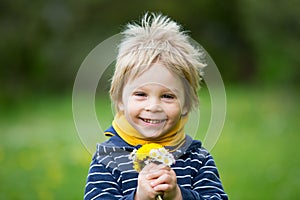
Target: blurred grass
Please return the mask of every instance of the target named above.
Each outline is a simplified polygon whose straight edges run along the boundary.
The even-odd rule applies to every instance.
[[[232,199],[296,199],[300,197],[299,187],[300,183],[300,159],[298,148],[300,136],[299,131],[299,95],[297,90],[282,88],[240,87],[226,87],[228,105],[226,122],[221,136],[212,153],[216,161],[226,191]],[[24,99],[22,103],[8,110],[1,111],[0,118],[0,199],[82,199],[86,177],[91,156],[82,145],[77,135],[72,116],[71,95],[57,97],[49,96]],[[97,113],[110,109],[110,105],[103,105],[99,99],[97,106]],[[200,97],[206,115],[209,110],[204,106],[210,103],[208,96]]]
[[[64,98],[56,97],[46,97],[25,99],[23,104],[17,106],[8,112],[1,113],[0,130],[1,134],[0,161],[0,199],[78,199],[82,199],[86,176],[90,160],[90,156],[85,150],[81,144],[77,136],[72,117],[71,99],[71,95]]]
[[[298,149],[300,136],[299,133],[299,121],[300,117],[299,108],[299,94],[296,90],[284,88],[277,88],[267,89],[262,87],[252,88],[243,87],[239,88],[226,88],[228,104],[227,120],[222,134],[215,149],[212,152],[220,169],[220,173],[226,190],[233,199],[299,199],[300,195],[299,187],[300,183],[300,158]]]

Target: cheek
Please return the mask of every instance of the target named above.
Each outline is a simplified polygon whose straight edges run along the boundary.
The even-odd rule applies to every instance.
[[[118,104],[120,111],[128,112],[129,109],[131,109],[133,103],[129,96],[126,92],[124,92],[122,97],[122,101]]]
[[[141,109],[142,106],[141,103],[134,101],[129,101],[127,102],[126,103],[125,112],[126,112],[130,115],[134,115],[138,114]]]
[[[165,109],[168,116],[173,118],[173,120],[175,120],[179,119],[182,113],[182,110],[180,105],[172,105],[174,106],[169,106]]]

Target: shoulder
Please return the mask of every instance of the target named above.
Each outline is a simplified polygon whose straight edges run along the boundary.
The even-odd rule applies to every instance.
[[[175,158],[177,163],[181,163],[184,165],[188,165],[193,166],[197,168],[199,168],[205,165],[210,164],[214,165],[214,163],[213,159],[211,155],[202,145],[200,141],[196,140],[190,140],[186,146],[187,147],[182,147],[175,152],[174,153]]]
[[[208,151],[203,147],[201,141],[197,140],[193,140],[190,136],[186,136],[186,140],[184,144],[178,149],[174,152],[176,158],[183,157],[187,157],[185,156],[196,158],[194,157],[201,158],[205,158],[209,155],[210,155]]]
[[[173,168],[178,176],[184,178],[182,179],[187,178],[187,175],[194,177],[201,173],[205,173],[208,171],[212,171],[217,174],[219,173],[217,173],[214,161],[211,155],[205,148],[201,146],[201,142],[196,140],[193,140],[189,147],[176,158],[176,161],[172,168]],[[188,180],[183,180],[181,181],[185,182]]]
[[[106,155],[119,152],[129,151],[131,152],[134,148],[134,147],[125,142],[117,133],[113,127],[111,126],[105,131],[105,135],[108,136],[110,136],[108,140],[102,143],[97,144],[97,147],[95,155]]]
[[[109,169],[117,169],[122,168],[122,170],[127,170],[130,166],[127,164],[130,162],[129,157],[130,153],[134,150],[134,147],[129,145],[124,141],[117,135],[113,135],[115,136],[112,136],[106,141],[102,143],[97,144],[95,154],[94,154],[92,163],[95,165],[102,165]]]

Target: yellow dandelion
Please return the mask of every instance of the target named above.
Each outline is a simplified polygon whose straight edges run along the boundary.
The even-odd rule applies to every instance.
[[[133,168],[138,172],[139,172],[148,164],[152,162],[154,162],[164,164],[170,166],[174,163],[175,163],[175,160],[172,154],[167,151],[162,145],[154,143],[144,144],[141,148],[137,149],[139,150],[135,150],[129,155],[129,159],[133,160]]]
[[[138,172],[140,172],[142,170],[140,164],[138,162],[134,162],[133,164],[133,168]]]
[[[153,143],[148,143],[150,144],[146,144],[142,146],[142,147],[138,149],[136,153],[139,154],[145,154],[149,155],[149,154],[152,149],[156,149],[163,148],[163,146],[159,144]]]

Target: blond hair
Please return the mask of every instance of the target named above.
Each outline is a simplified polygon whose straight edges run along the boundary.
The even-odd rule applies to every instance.
[[[185,105],[189,110],[198,104],[198,97],[197,93],[202,75],[202,70],[205,65],[201,59],[204,53],[190,43],[190,37],[183,31],[181,31],[181,26],[169,18],[160,14],[150,14],[146,13],[142,19],[140,24],[133,23],[127,25],[125,30],[122,32],[123,38],[119,46],[118,55],[116,61],[116,68],[111,82],[110,95],[112,100],[115,105],[122,100],[122,93],[124,85],[127,83],[129,78],[136,78],[148,69],[155,62],[159,62],[165,65],[168,70],[181,78],[185,89]]]

